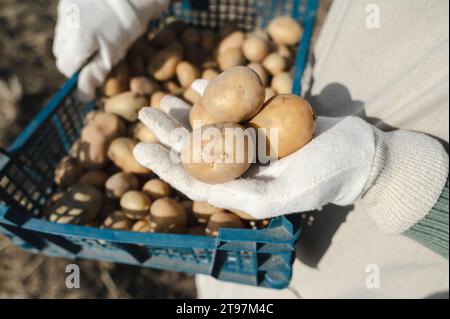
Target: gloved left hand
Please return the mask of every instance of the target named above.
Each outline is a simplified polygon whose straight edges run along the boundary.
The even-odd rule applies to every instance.
[[[157,17],[169,4],[169,0],[67,0],[61,0],[58,6],[58,15],[53,46],[53,52],[56,58],[56,66],[65,76],[69,77],[82,66],[89,57],[98,50],[97,54],[90,63],[83,68],[79,76],[78,85],[80,96],[83,100],[89,100],[94,97],[95,89],[101,85],[112,68],[116,64],[124,57],[129,47],[147,28],[149,20]]]
[[[267,166],[253,165],[241,178],[220,184],[210,185],[196,180],[185,171],[177,156],[182,145],[176,135],[171,135],[174,129],[189,130],[188,117],[190,106],[176,97],[167,96],[160,101],[163,112],[156,108],[143,108],[139,114],[140,120],[153,131],[162,144],[138,144],[134,150],[134,156],[142,165],[151,169],[162,179],[194,200],[206,201],[215,206],[227,209],[243,211],[259,219],[272,217],[287,213],[311,211],[329,203],[341,206],[350,205],[360,198],[372,220],[386,233],[401,233],[416,223],[433,207],[447,179],[448,173],[448,156],[439,141],[420,133],[399,130],[392,132],[384,132],[357,117],[351,116],[341,118],[317,117],[315,137],[301,149]],[[208,84],[207,80],[195,80],[191,87],[201,95]]]

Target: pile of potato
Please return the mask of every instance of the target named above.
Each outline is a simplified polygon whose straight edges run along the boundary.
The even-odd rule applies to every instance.
[[[167,94],[175,95],[194,105],[189,116],[195,130],[194,121],[200,120],[204,123],[224,128],[229,126],[278,127],[283,133],[280,157],[288,155],[308,142],[314,129],[314,118],[310,107],[303,99],[289,94],[292,87],[291,73],[295,56],[295,48],[302,35],[302,29],[298,23],[289,17],[280,17],[271,21],[266,31],[258,29],[248,33],[241,32],[234,23],[226,23],[218,32],[191,27],[178,20],[168,21],[164,27],[151,30],[136,42],[122,62],[117,65],[106,80],[102,88],[97,110],[89,113],[79,139],[73,146],[70,154],[61,160],[54,173],[54,179],[58,189],[45,208],[43,214],[49,221],[121,230],[144,232],[179,233],[216,236],[219,227],[256,228],[268,226],[268,220],[256,221],[246,213],[238,211],[231,212],[212,206],[205,202],[192,202],[134,159],[132,151],[137,142],[152,143],[159,142],[153,133],[137,120],[139,110],[145,106],[160,108],[160,100]],[[182,163],[194,177],[209,183],[224,182],[238,177],[245,172],[250,164],[238,168],[234,166],[216,174],[209,169]],[[190,86],[196,78],[211,80],[202,98]],[[242,85],[243,91],[236,90],[236,81]],[[293,116],[301,116],[300,121],[292,120]],[[300,136],[295,142],[291,140]]]

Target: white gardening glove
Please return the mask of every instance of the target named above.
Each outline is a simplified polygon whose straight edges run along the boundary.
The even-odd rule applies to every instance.
[[[160,102],[165,113],[155,108],[143,108],[139,114],[139,119],[150,128],[165,146],[158,144],[138,144],[134,150],[134,156],[142,165],[149,168],[174,187],[194,200],[206,201],[215,206],[247,212],[257,218],[267,218],[289,213],[310,211],[331,203],[338,205],[349,205],[362,196],[367,198],[366,202],[387,200],[391,195],[378,194],[385,188],[393,189],[392,182],[396,187],[396,173],[391,173],[392,167],[397,170],[399,166],[409,171],[412,166],[404,158],[411,158],[411,163],[417,163],[416,157],[436,155],[430,166],[434,166],[438,157],[445,165],[445,153],[435,140],[423,134],[403,131],[384,133],[358,117],[332,118],[318,117],[315,136],[308,144],[293,154],[267,166],[253,164],[243,177],[223,184],[209,185],[196,180],[183,169],[182,165],[171,160],[170,147],[176,152],[180,150],[179,140],[170,140],[171,131],[185,123],[191,107],[177,98],[168,95]],[[369,210],[369,214],[384,231],[396,232],[409,228],[415,221],[410,212],[417,218],[419,213],[414,215],[414,209],[419,209],[413,205],[406,211],[401,207],[393,212],[389,211],[390,207],[380,210]],[[428,184],[438,195],[446,180],[446,176],[443,172],[440,182]],[[201,95],[208,82],[204,80],[198,80],[192,84],[195,90]],[[428,173],[426,169],[416,175],[408,174],[407,178],[423,182]],[[419,205],[421,211],[432,207],[437,197]],[[417,145],[426,145],[423,155],[418,152]],[[376,187],[377,180],[389,179]],[[401,221],[395,222],[390,218],[390,214]],[[180,121],[173,120],[174,114],[179,117]],[[408,200],[417,194],[406,195]],[[392,191],[394,197],[399,195]]]
[[[57,67],[65,76],[69,77],[83,65],[89,57],[98,52],[91,62],[83,68],[79,76],[78,85],[80,96],[83,100],[89,100],[93,98],[97,87],[101,86],[112,67],[124,57],[131,44],[146,30],[149,20],[157,17],[169,4],[169,0],[60,0],[58,7],[58,15],[53,46],[53,52],[56,58]]]

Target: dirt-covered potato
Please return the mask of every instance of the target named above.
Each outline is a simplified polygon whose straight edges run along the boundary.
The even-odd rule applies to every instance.
[[[86,184],[77,183],[68,188],[67,192],[66,192],[55,201],[48,206],[44,208],[44,214],[50,221],[59,223],[70,224],[77,224],[82,225],[94,220],[102,207],[103,197],[102,193],[96,188]]]
[[[138,163],[134,157],[132,152],[138,141],[132,138],[122,137],[118,137],[111,142],[108,149],[107,153],[108,157],[117,167],[121,168],[124,172],[128,173],[139,174],[148,174],[152,172]]]
[[[200,73],[198,69],[192,64],[189,62],[185,61],[181,61],[176,67],[176,73],[178,81],[183,88],[185,88],[189,87],[194,80],[200,77]]]
[[[183,97],[184,99],[192,104],[199,103],[201,100],[201,96],[194,90],[190,87],[188,87],[183,93]]]
[[[298,43],[302,35],[302,28],[299,23],[292,18],[288,16],[283,16],[281,17],[277,17],[271,20],[268,26],[267,30],[269,34],[274,41],[275,42],[280,44],[291,45]]]
[[[186,214],[183,206],[172,198],[165,197],[157,200],[153,203],[150,209],[150,231],[158,233],[180,233],[185,231],[187,222]]]
[[[245,56],[244,56],[241,48],[231,48],[219,54],[217,59],[220,69],[223,71],[227,70],[234,67],[239,66],[245,65],[246,61]]]
[[[193,105],[189,114],[189,121],[191,125],[192,129],[194,129],[203,125],[211,124],[215,124],[219,122],[213,118],[203,107],[201,103],[197,103]]]
[[[118,115],[124,119],[128,121],[133,122],[137,120],[137,116],[139,109],[147,104],[147,99],[144,97],[134,92],[129,91],[114,96],[110,98],[105,100],[104,106],[105,112],[114,114]]]
[[[160,103],[161,101],[167,93],[166,93],[162,91],[155,91],[151,96],[150,101],[150,105],[151,107],[160,108]]]
[[[298,96],[290,94],[282,94],[274,97],[267,102],[262,109],[254,118],[250,120],[249,124],[256,129],[261,128],[273,128],[277,129],[277,135],[278,141],[270,141],[271,135],[266,136],[266,149],[267,155],[276,151],[278,159],[290,155],[302,147],[310,141],[313,135],[315,128],[315,117],[312,109],[308,102],[302,98]],[[257,132],[262,134],[261,130]]]
[[[247,64],[247,67],[251,69],[257,73],[261,80],[264,85],[267,85],[269,80],[269,75],[267,71],[261,64],[256,62],[252,62],[252,63]]]
[[[89,125],[82,129],[79,141],[73,145],[71,150],[71,154],[76,157],[83,168],[90,169],[98,169],[102,168],[107,164],[108,160],[106,153],[109,141],[105,136],[101,134],[99,130],[95,126]]]
[[[265,91],[263,83],[256,72],[249,68],[245,67],[234,67],[224,72],[213,78],[207,87],[202,98],[202,104],[205,110],[219,122],[238,123],[246,120],[252,117],[261,109],[265,96]]]
[[[67,156],[66,155],[59,163],[56,168],[54,172],[54,179],[56,184],[61,187],[65,188],[75,183],[82,173],[83,168],[77,159]]]
[[[220,55],[224,53],[230,49],[241,48],[244,42],[245,38],[245,34],[241,31],[235,31],[225,37],[220,43],[218,49],[218,55]]]
[[[172,95],[178,95],[182,94],[184,90],[177,81],[173,80],[164,81],[162,85],[164,90],[168,92]]]
[[[243,43],[242,47],[244,55],[246,59],[252,62],[261,62],[268,54],[270,49],[268,42],[264,38],[254,35],[249,35]]]
[[[216,70],[209,68],[204,70],[201,76],[202,79],[210,80],[212,79],[219,74]]]
[[[266,87],[265,90],[265,100],[264,102],[268,101],[271,98],[277,94],[274,89],[273,89],[270,87]]]
[[[273,77],[272,79],[271,86],[278,94],[288,94],[292,92],[292,77],[289,73],[285,72],[281,72]]]
[[[130,83],[130,91],[139,95],[150,95],[154,92],[158,90],[159,90],[159,84],[155,81],[147,77],[143,76],[138,76],[140,77],[135,77],[131,78]]]
[[[89,113],[87,117],[87,126],[95,126],[100,132],[104,136],[108,139],[111,139],[121,135],[125,134],[126,128],[125,122],[117,115],[107,113],[99,111],[95,111]]]
[[[143,187],[142,190],[145,194],[149,196],[152,200],[154,200],[165,197],[169,197],[171,193],[171,189],[169,185],[169,184],[158,178],[154,178],[146,182]]]
[[[263,60],[262,64],[266,70],[268,70],[270,74],[275,75],[281,73],[286,67],[286,62],[284,58],[277,53],[271,53]]]
[[[182,146],[181,156],[182,164],[186,171],[194,178],[205,183],[212,184],[223,183],[240,177],[250,166],[252,159],[253,143],[249,135],[246,135],[245,128],[238,124],[230,123],[224,123],[213,125],[204,125],[193,130]]]
[[[200,236],[205,236],[205,227],[202,225],[196,225],[187,229],[186,233],[187,235]]]
[[[80,183],[86,184],[90,185],[99,189],[103,189],[105,183],[108,178],[108,175],[105,171],[101,170],[91,170],[93,171],[88,171],[82,174],[78,181]]]
[[[203,224],[207,223],[209,219],[213,214],[218,213],[225,213],[225,210],[211,205],[208,202],[204,201],[194,201],[193,204],[192,209],[194,217],[196,218],[198,222]]]
[[[132,126],[132,136],[137,140],[144,143],[159,143],[158,139],[150,129],[145,126],[142,122],[137,122],[136,124]]]
[[[207,226],[205,230],[206,235],[215,237],[218,236],[219,228],[244,228],[244,225],[240,218],[233,214],[226,212],[219,212],[212,215],[209,220]]]
[[[152,76],[159,81],[166,81],[170,79],[175,75],[176,65],[181,61],[183,54],[183,50],[181,45],[175,42],[168,46],[164,49],[156,53],[153,58],[150,62],[148,66],[148,73]]]
[[[148,218],[144,218],[146,219],[139,220],[132,226],[131,230],[137,232],[150,232],[151,228],[150,227],[150,222]]]
[[[133,221],[126,217],[124,213],[120,210],[116,210],[109,214],[103,222],[101,226],[103,228],[108,228],[116,230],[131,230],[132,224],[133,226]]]
[[[203,30],[201,33],[201,45],[202,49],[206,52],[213,52],[216,44],[216,34],[214,31],[210,30]]]
[[[142,219],[148,216],[150,212],[149,210],[152,203],[151,199],[144,193],[139,191],[132,190],[127,192],[121,197],[120,201],[120,205],[124,214],[128,218],[133,220],[137,220]]]
[[[102,87],[102,92],[106,97],[110,97],[122,93],[128,89],[128,83],[129,71],[126,63],[121,62],[115,67],[114,67],[110,74],[109,74]]]
[[[116,137],[124,134],[126,128],[124,122],[117,115],[96,111],[88,114],[87,119],[87,125],[82,129],[79,141],[75,143],[72,149],[72,153],[78,160],[85,169],[97,169],[102,168],[107,164],[108,160],[106,153],[107,148],[111,140]]]
[[[189,27],[182,33],[181,37],[181,41],[185,47],[195,46],[199,45],[201,37],[200,32],[196,29],[192,27]]]
[[[105,192],[107,197],[114,199],[119,199],[127,192],[131,190],[137,190],[139,186],[139,182],[137,178],[132,174],[127,173],[123,172],[119,172],[114,174],[107,179],[105,183]]]

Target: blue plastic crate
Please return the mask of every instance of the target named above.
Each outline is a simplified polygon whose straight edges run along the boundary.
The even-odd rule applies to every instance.
[[[0,232],[10,238],[13,243],[26,250],[37,253],[68,258],[87,258],[192,273],[209,274],[221,280],[274,288],[284,288],[289,284],[295,253],[295,248],[300,232],[300,218],[298,214],[274,218],[266,229],[254,230],[221,228],[217,238],[177,234],[158,234],[123,231],[54,223],[36,217],[54,190],[53,173],[55,167],[79,136],[85,114],[94,108],[95,102],[82,104],[74,96],[78,74],[74,74],[61,88],[43,109],[24,130],[12,145],[0,155]],[[210,0],[192,2],[186,1],[171,6],[170,13],[193,25],[210,28],[216,28],[226,21],[233,20],[243,29],[250,29],[256,26],[264,27],[273,16],[289,14],[302,23],[304,34],[297,51],[294,75],[293,92],[297,94],[301,92],[300,82],[306,63],[317,8],[318,0],[275,1]]]

